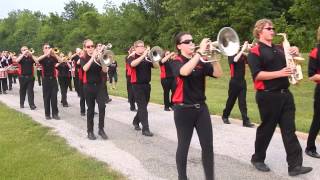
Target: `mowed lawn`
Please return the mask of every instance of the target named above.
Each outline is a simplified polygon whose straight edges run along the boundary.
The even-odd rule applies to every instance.
[[[308,80],[307,73],[308,59],[307,54],[304,54],[305,60],[302,66],[303,68],[304,78],[299,84],[294,86],[291,84],[290,89],[294,96],[296,107],[296,126],[299,131],[308,132],[311,122],[313,114],[313,103],[314,83]],[[208,78],[206,82],[206,89],[207,103],[209,107],[211,114],[218,115],[222,115],[223,110],[227,99],[228,89],[230,76],[228,63],[226,59],[222,58],[221,62],[224,72],[223,77],[218,79]],[[253,87],[251,75],[250,71],[247,65],[246,71],[247,89],[248,89],[247,96],[248,114],[251,120],[256,123],[260,122],[259,114],[255,100],[255,91]],[[119,67],[118,70],[118,87],[115,91],[109,87],[109,93],[112,95],[127,97],[126,86],[124,59],[125,56],[119,54],[116,58]],[[160,69],[156,69],[152,71],[151,93],[151,97],[150,101],[156,103],[163,104],[163,92],[162,87],[160,81]],[[237,118],[241,119],[241,115],[238,106],[237,101],[235,105],[231,114],[231,117]],[[150,123],[152,123],[152,119],[150,119]]]
[[[35,122],[28,116],[9,108],[0,102],[0,179],[15,179],[32,180],[45,179],[68,180],[91,179],[97,180],[114,179],[126,179],[118,173],[113,171],[105,164],[87,156],[79,153],[75,149],[68,146],[63,138],[55,136],[49,128],[43,127]]]

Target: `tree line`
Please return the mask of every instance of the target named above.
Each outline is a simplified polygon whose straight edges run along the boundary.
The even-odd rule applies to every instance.
[[[223,27],[230,26],[236,30],[242,43],[244,40],[253,41],[252,31],[254,24],[258,19],[267,18],[273,20],[277,32],[287,32],[290,43],[299,47],[302,51],[306,52],[316,45],[316,30],[319,26],[320,18],[319,14],[320,10],[320,0],[203,0],[134,0],[118,6],[113,5],[109,0],[105,1],[103,13],[99,13],[95,6],[91,3],[85,1],[79,2],[72,0],[64,5],[64,11],[60,14],[56,13],[52,13],[45,15],[39,11],[35,12],[28,10],[16,10],[9,13],[7,18],[0,19],[0,50],[7,49],[18,52],[22,45],[26,45],[35,49],[37,53],[41,53],[41,47],[44,42],[49,42],[52,46],[60,48],[63,52],[72,51],[77,47],[82,47],[82,40],[89,38],[96,42],[105,43],[109,42],[113,44],[113,50],[117,53],[124,54],[126,49],[135,41],[139,39],[143,40],[151,46],[158,45],[164,48],[173,50],[173,38],[175,34],[181,31],[186,31],[191,33],[198,43],[203,37],[208,37],[215,40],[219,30]]]

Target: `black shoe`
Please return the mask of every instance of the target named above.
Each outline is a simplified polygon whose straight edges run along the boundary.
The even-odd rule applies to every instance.
[[[320,158],[320,154],[319,154],[314,150],[315,151],[309,150],[305,150],[305,153],[309,156],[315,158]]]
[[[68,104],[63,104],[63,107],[69,107]]]
[[[223,119],[224,124],[231,124],[228,118],[226,117],[222,117],[222,121]]]
[[[96,140],[96,137],[93,132],[88,132],[88,136],[87,136],[89,140]]]
[[[82,115],[80,116],[84,116],[87,115],[83,112],[79,113]]]
[[[49,116],[45,116],[46,120],[51,120],[51,117]]]
[[[24,105],[20,105],[20,108],[24,108]]]
[[[95,112],[94,111],[94,115],[97,115],[99,113]]]
[[[251,161],[252,165],[258,170],[264,172],[269,172],[270,170],[270,168],[263,162],[255,162]]]
[[[108,138],[108,137],[105,133],[103,129],[98,131],[98,135],[100,135],[102,139],[107,140]]]
[[[6,90],[5,92],[4,90],[3,94],[7,94]]]
[[[60,120],[60,117],[57,115],[53,115],[52,118],[56,120]]]
[[[154,135],[152,134],[154,133],[150,132],[150,130],[144,130],[143,132],[142,130],[142,135],[146,136],[151,137]]]
[[[112,101],[113,100],[109,98],[109,100],[108,98],[105,102],[106,104]]]
[[[313,168],[312,167],[296,166],[296,167],[288,171],[289,176],[296,176],[300,174],[305,174],[311,171],[312,171]]]
[[[243,123],[243,127],[247,127],[251,128],[254,127],[254,124],[249,121],[244,121]]]
[[[1,90],[0,93],[1,94],[2,94]]]
[[[171,111],[170,108],[166,107],[168,108],[164,108],[164,111]]]
[[[11,89],[13,88],[9,88],[9,91],[13,90]]]
[[[141,129],[139,125],[140,124],[137,124],[133,123],[134,129],[138,131],[142,130]]]
[[[130,111],[137,112],[137,109],[130,109]]]
[[[32,110],[36,109],[37,107],[35,105],[31,105],[30,108]]]

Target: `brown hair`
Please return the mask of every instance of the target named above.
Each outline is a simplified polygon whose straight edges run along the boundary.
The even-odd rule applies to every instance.
[[[180,32],[178,33],[177,33],[174,39],[175,43],[176,50],[178,51],[178,54],[181,54],[181,51],[177,48],[177,44],[178,46],[181,42],[181,37],[185,35],[192,35],[188,32]]]
[[[257,39],[259,39],[259,33],[261,33],[263,29],[266,24],[273,25],[272,21],[268,19],[261,19],[257,21],[254,27],[253,32],[253,36]]]

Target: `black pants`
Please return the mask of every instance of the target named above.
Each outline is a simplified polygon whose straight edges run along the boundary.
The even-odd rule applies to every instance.
[[[20,91],[19,89],[20,97],[20,105],[24,105],[26,95],[27,93],[28,98],[28,102],[30,107],[35,105],[34,102],[34,92],[33,87],[34,89],[34,84],[35,78],[31,75],[29,76],[21,76],[19,77]]]
[[[37,70],[37,75],[38,85],[41,86],[42,82],[42,70]]]
[[[161,83],[163,90],[164,107],[167,108],[171,107],[171,103],[169,95],[171,90],[171,94],[172,92],[173,85],[174,81],[174,78],[173,77],[171,78],[165,78],[161,79]]]
[[[76,91],[78,96],[80,96],[80,91],[79,93],[80,89],[79,85],[80,87],[79,83],[80,84],[78,76],[74,76],[76,77],[73,77],[73,81],[75,90]]]
[[[252,157],[252,161],[257,162],[264,162],[266,155],[266,151],[276,128],[277,124],[279,124],[287,156],[287,161],[289,168],[289,170],[297,166],[302,165],[302,150],[299,142],[295,133],[296,130],[295,125],[295,106],[293,97],[290,91],[288,90],[285,92],[279,92],[281,91],[272,92],[258,91],[256,94],[256,102],[257,102],[261,119],[261,123],[256,132],[255,151]]]
[[[149,130],[148,117],[147,105],[148,105],[150,98],[151,87],[150,84],[132,84],[132,88],[133,92],[138,108],[138,109],[133,121],[133,124],[137,124],[141,123],[143,127],[142,130],[143,131]]]
[[[52,109],[52,116],[57,115],[58,115],[57,98],[58,86],[57,81],[55,77],[43,77],[43,82],[42,86],[43,92],[44,105],[45,111],[45,116],[50,116],[50,110]],[[50,108],[51,105],[51,109]]]
[[[67,99],[67,94],[68,88],[70,81],[70,77],[58,77],[59,85],[60,85],[61,95],[61,102],[63,105],[67,105],[68,104]]]
[[[131,81],[131,77],[130,76],[126,76],[127,78],[127,87],[128,101],[130,105],[130,110],[132,110],[136,109],[135,104],[135,100],[132,88],[132,85],[130,81]]]
[[[177,131],[178,145],[176,155],[176,161],[179,179],[180,180],[187,180],[186,166],[187,168],[187,159],[190,143],[192,136],[194,128],[196,129],[199,139],[202,151],[202,161],[206,178],[208,180],[214,180],[214,162],[213,141],[213,137],[211,120],[207,105],[202,103],[199,108],[191,107],[185,107],[177,105],[174,106],[174,118]]]
[[[93,132],[94,120],[94,116],[95,102],[97,102],[99,111],[99,129],[103,129],[104,128],[105,110],[106,105],[105,104],[105,95],[103,85],[103,83],[98,83],[100,84],[84,84],[84,92],[85,98],[87,105],[88,109],[87,110],[87,132]]]
[[[84,89],[82,81],[79,80],[79,90],[80,104],[80,113],[83,114],[85,113],[85,100]]]
[[[104,93],[105,101],[109,100],[110,97],[109,97],[107,85],[107,78],[103,78],[103,84],[102,88]]]
[[[69,77],[68,86],[71,92],[72,90],[73,92],[72,82],[73,78],[71,74],[71,71],[69,71],[69,75],[68,79]]]
[[[319,84],[315,87],[314,98],[314,113],[312,123],[309,131],[309,135],[308,137],[306,150],[316,151],[315,141],[319,132],[320,128],[320,86]]]
[[[114,79],[115,84],[116,82],[117,84],[118,80],[117,72],[113,72],[115,73],[108,73],[109,78],[109,82],[111,85]]]
[[[14,76],[13,74],[8,74],[9,90],[12,90],[12,87]]]
[[[8,90],[7,79],[8,78],[1,78],[0,81],[0,92],[6,92]]]
[[[229,117],[230,114],[237,99],[238,99],[238,104],[242,117],[243,121],[247,121],[249,120],[247,114],[246,94],[247,90],[246,80],[242,79],[237,79],[231,78],[229,84],[228,97],[225,108],[223,111],[223,117]]]

